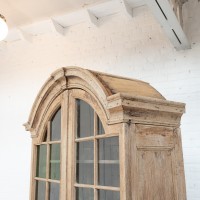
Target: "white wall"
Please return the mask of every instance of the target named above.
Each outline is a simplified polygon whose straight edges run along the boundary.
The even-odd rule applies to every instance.
[[[61,67],[73,65],[143,80],[150,83],[169,100],[185,102],[187,105],[186,113],[182,120],[182,132],[188,200],[200,200],[200,112],[199,108],[200,100],[200,3],[196,0],[190,0],[187,4],[187,19],[185,26],[187,33],[192,44],[192,49],[184,51],[177,52],[165,36],[163,32],[149,11],[135,10],[133,19],[128,19],[121,14],[119,14],[101,19],[99,28],[88,28],[87,24],[81,24],[69,28],[65,37],[62,37],[51,34],[47,34],[34,37],[34,42],[30,44],[23,41],[17,41],[12,43],[8,43],[6,48],[0,48],[0,132],[0,200],[27,200],[29,195],[29,184],[31,145],[31,140],[27,131],[26,133],[22,124],[26,122],[32,105],[39,90],[45,81],[54,70]]]

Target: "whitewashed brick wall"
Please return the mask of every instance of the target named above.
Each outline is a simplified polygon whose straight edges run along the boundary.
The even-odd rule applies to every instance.
[[[69,28],[65,37],[57,36],[51,33],[34,37],[32,45],[21,40],[12,43],[8,43],[6,48],[0,48],[0,149],[0,200],[27,200],[29,195],[29,184],[31,145],[29,133],[24,131],[22,124],[27,121],[30,110],[37,93],[45,81],[54,70],[61,67],[73,65],[124,76],[140,79],[148,82],[164,95],[167,99],[186,103],[186,113],[183,117],[182,124],[182,133],[187,192],[188,200],[200,200],[200,3],[196,0],[189,0],[184,9],[185,21],[185,28],[192,45],[192,49],[177,52],[173,47],[152,15],[147,9],[143,10],[140,9],[134,10],[134,19],[129,19],[122,14],[118,14],[101,19],[100,24],[98,28],[89,28],[87,24],[80,24]]]

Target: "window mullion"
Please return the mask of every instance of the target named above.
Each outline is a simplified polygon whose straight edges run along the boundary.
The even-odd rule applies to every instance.
[[[50,143],[49,145],[50,137],[51,127],[51,123],[52,122],[48,121],[48,127],[47,142],[47,156],[46,160],[47,158],[46,163],[46,180],[50,179],[49,178],[49,172],[50,168],[49,170],[50,166]]]
[[[36,146],[33,142],[32,145],[32,166],[31,175],[32,187],[30,190],[30,199],[34,199],[33,200],[36,198],[36,180],[34,179],[36,176],[37,164],[36,166],[37,158],[37,153],[38,155],[37,148],[37,144]],[[32,192],[32,188],[33,189],[34,192]]]
[[[49,189],[49,182],[46,181],[46,191],[45,200],[49,200],[49,191],[48,193]]]
[[[96,186],[98,185],[98,162],[97,164],[98,160],[98,154],[97,145],[97,141],[98,140],[94,139],[94,187],[95,185],[94,194],[94,200],[97,200],[98,199],[97,194]]]
[[[47,165],[46,170],[46,200],[49,200],[49,184],[48,180],[49,178],[49,174],[50,160],[50,146],[51,145],[47,144],[47,162],[46,167]]]
[[[68,154],[67,162],[68,160],[67,167],[67,184],[68,182],[67,189],[67,200],[75,200],[75,190],[74,185],[76,182],[76,143],[75,145],[76,126],[77,126],[75,122],[77,121],[76,110],[76,105],[75,100],[72,95],[72,91],[69,91],[69,95],[68,100],[69,101],[68,105],[68,112],[70,116],[68,119],[68,131],[70,134],[69,133],[67,137],[68,139]]]
[[[50,140],[51,124],[50,120],[49,122],[48,120],[47,131],[47,151],[46,166],[46,200],[49,200],[49,181],[48,183],[49,175],[50,159],[50,144],[48,143]]]
[[[67,196],[67,169],[68,159],[67,155],[68,151],[68,139],[67,135],[68,131],[68,116],[69,110],[68,112],[69,104],[69,92],[68,90],[63,93],[61,105],[61,146],[60,163],[61,161],[60,170],[60,200],[66,200]]]
[[[98,139],[94,138],[94,188],[95,186],[94,191],[94,200],[98,200],[98,192],[96,188],[96,187],[98,184],[98,147],[97,140]],[[97,115],[95,112],[94,117],[94,135],[96,138],[97,132]]]

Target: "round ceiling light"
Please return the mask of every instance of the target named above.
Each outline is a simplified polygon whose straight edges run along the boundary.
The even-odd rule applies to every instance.
[[[4,40],[6,38],[8,31],[8,27],[6,23],[6,20],[4,16],[0,14],[0,41]]]

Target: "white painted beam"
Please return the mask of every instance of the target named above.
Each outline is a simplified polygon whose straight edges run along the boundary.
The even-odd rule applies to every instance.
[[[33,39],[33,35],[30,34],[26,32],[21,29],[18,29],[18,33],[21,40],[31,43],[32,43]]]
[[[139,4],[135,2],[140,2],[140,5],[146,4],[150,9],[153,13],[168,37],[176,49],[186,49],[190,48],[190,44],[168,0],[142,0],[138,1],[134,0],[105,0],[103,2],[83,8],[72,13],[68,13],[64,15],[55,17],[52,19],[46,20],[43,22],[39,22],[25,27],[21,27],[22,30],[10,30],[8,36],[4,41],[15,41],[21,39],[26,41],[31,42],[34,35],[38,35],[52,31],[57,34],[64,36],[66,31],[67,27],[77,24],[86,22],[90,23],[91,27],[98,27],[99,18],[109,15],[121,12],[125,13],[128,17],[133,18],[133,9],[135,5],[139,5]]]
[[[53,19],[50,19],[50,24],[52,32],[53,32],[62,36],[66,35],[65,34],[65,28],[63,27],[59,24]]]
[[[168,1],[164,0],[145,0],[146,3],[150,9],[153,13],[159,23],[174,46],[177,50],[189,49],[191,47],[189,42],[178,20],[170,5]]]
[[[90,10],[86,9],[85,11],[87,20],[90,24],[92,27],[97,27],[98,25],[98,19],[93,13],[92,14]]]
[[[0,44],[0,50],[5,50],[3,49],[7,48],[7,42],[5,41],[1,41]]]
[[[126,14],[129,18],[132,18],[133,16],[133,9],[128,3],[126,0],[120,0],[120,3],[122,8],[122,12]]]

